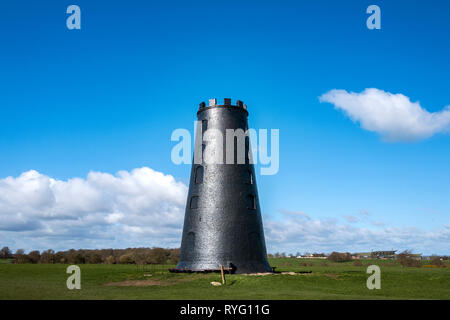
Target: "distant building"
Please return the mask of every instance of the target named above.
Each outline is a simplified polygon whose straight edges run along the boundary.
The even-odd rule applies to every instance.
[[[372,253],[370,252],[359,252],[361,253],[356,253],[352,254],[352,258],[355,259],[370,259],[372,257]]]
[[[392,250],[388,251],[379,251],[365,252],[361,252],[352,254],[352,258],[355,259],[395,259],[395,254],[396,250]]]
[[[373,251],[371,257],[377,259],[395,259],[395,254],[396,250],[392,250],[390,251]]]
[[[325,254],[321,253],[314,253],[312,254],[306,254],[301,256],[297,256],[297,258],[301,258],[314,259],[325,259],[328,257]]]
[[[318,258],[326,258],[327,256],[323,253],[313,253],[313,257]]]

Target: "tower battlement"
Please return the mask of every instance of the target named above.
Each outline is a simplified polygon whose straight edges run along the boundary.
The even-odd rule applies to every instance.
[[[205,102],[201,102],[199,105],[199,110],[206,108],[217,107],[232,107],[241,108],[245,110],[247,109],[247,105],[243,103],[244,102],[240,100],[236,100],[236,102],[233,106],[232,101],[230,98],[225,98],[223,99],[223,103],[217,102],[219,101],[215,98],[208,100],[208,104],[207,106]]]

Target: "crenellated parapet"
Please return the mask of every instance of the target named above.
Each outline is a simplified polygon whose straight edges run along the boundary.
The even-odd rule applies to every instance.
[[[240,100],[236,100],[236,102],[233,106],[232,101],[230,98],[225,98],[223,99],[223,103],[217,102],[219,101],[215,98],[208,100],[208,107],[205,102],[201,102],[199,105],[199,110],[206,108],[217,107],[232,107],[241,108],[245,110],[247,110],[247,105],[243,103],[244,102]]]

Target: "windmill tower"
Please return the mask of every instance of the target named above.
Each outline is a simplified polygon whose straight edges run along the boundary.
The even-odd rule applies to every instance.
[[[272,272],[272,270],[267,260],[265,241],[255,176],[255,171],[251,160],[249,136],[244,134],[248,129],[248,115],[247,106],[237,99],[236,105],[231,105],[231,99],[224,99],[224,104],[217,104],[217,99],[210,99],[208,107],[202,102],[197,113],[198,120],[194,160],[191,171],[190,182],[182,238],[180,258],[176,271],[194,271],[219,270],[221,265],[232,268],[237,273]]]

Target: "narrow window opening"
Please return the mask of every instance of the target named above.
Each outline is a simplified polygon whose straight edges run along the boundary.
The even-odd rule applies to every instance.
[[[192,196],[190,202],[190,208],[192,209],[196,209],[198,208],[199,200],[199,196]]]
[[[197,166],[195,170],[195,179],[194,179],[196,184],[204,183],[203,182],[204,169],[203,166]]]
[[[257,209],[256,208],[256,200],[254,195],[247,195],[247,208],[253,210]]]

